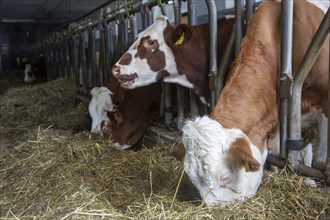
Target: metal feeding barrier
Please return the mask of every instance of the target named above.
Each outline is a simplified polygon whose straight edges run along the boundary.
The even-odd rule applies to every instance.
[[[136,37],[139,31],[144,30],[153,23],[153,7],[159,7],[163,15],[167,15],[166,6],[171,5],[174,13],[174,25],[181,24],[181,0],[126,0],[119,3],[112,1],[94,10],[76,21],[62,26],[31,47],[30,51],[44,52],[46,58],[49,80],[63,77],[74,76],[76,86],[79,93],[86,94],[93,86],[103,86],[107,84],[113,64],[119,59]],[[323,44],[329,33],[329,9],[326,14],[307,51],[295,76],[292,73],[292,40],[293,18],[293,0],[282,0],[282,30],[280,88],[280,152],[281,158],[269,155],[268,162],[280,167],[284,167],[289,150],[300,150],[303,146],[303,141],[301,137],[301,90],[303,82],[317,57]],[[235,7],[223,13],[235,12],[236,19],[235,29],[231,35],[227,48],[219,65],[217,65],[217,12],[215,0],[205,0],[208,11],[208,17],[210,25],[210,58],[209,83],[211,108],[204,109],[203,113],[199,112],[197,105],[198,100],[194,92],[190,89],[190,116],[206,113],[213,109],[223,88],[231,57],[233,53],[238,54],[240,45],[248,22],[254,10],[259,5],[253,0],[246,0],[244,5],[244,0],[235,0]],[[320,170],[300,164],[293,168],[300,172],[311,177],[323,179],[329,184],[330,180],[330,125],[328,125],[328,149],[326,167]],[[173,123],[173,117],[171,85],[164,82],[161,109],[161,113],[165,118],[165,126],[170,128]],[[186,90],[182,86],[176,85],[177,119],[176,126],[178,130],[182,128],[185,116],[184,107],[184,94]],[[191,26],[197,24],[196,5],[196,0],[187,0],[188,22]],[[141,28],[137,25],[140,18]],[[328,96],[330,100],[330,91]]]

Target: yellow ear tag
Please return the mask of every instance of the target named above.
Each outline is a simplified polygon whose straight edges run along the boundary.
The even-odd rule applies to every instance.
[[[185,37],[185,33],[183,32],[179,39],[175,42],[175,45],[181,45],[183,42]]]
[[[247,160],[245,160],[245,171],[248,172],[249,172],[249,164]]]

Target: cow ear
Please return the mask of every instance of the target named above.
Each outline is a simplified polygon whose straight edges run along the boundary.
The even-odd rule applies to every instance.
[[[172,35],[171,40],[172,38],[172,44],[176,45],[174,46],[179,46],[187,42],[191,39],[193,32],[192,27],[186,24],[180,24],[182,25],[178,25],[173,32]]]
[[[260,164],[253,156],[251,150],[249,141],[245,137],[241,137],[241,138],[236,139],[230,147],[228,153],[228,154],[238,167],[239,168],[240,168],[244,167],[246,171],[247,172],[251,171],[254,172],[260,169]]]
[[[116,112],[112,111],[107,111],[107,115],[110,120],[111,124],[115,126],[120,124],[122,121],[121,115]]]

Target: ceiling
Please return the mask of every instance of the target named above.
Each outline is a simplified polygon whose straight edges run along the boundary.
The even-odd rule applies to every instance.
[[[5,22],[31,22],[54,23],[63,23],[72,21],[81,17],[96,8],[113,0],[0,0],[0,21]]]

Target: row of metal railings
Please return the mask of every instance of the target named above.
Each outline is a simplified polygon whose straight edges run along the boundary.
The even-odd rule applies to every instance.
[[[125,0],[123,1],[112,1],[96,9],[84,17],[61,28],[56,30],[39,42],[31,47],[31,51],[44,53],[46,57],[49,80],[61,77],[74,76],[76,87],[80,93],[87,93],[92,87],[106,85],[113,65],[127,49],[140,31],[145,29],[152,24],[154,20],[155,10],[166,16],[170,15],[174,18],[172,23],[176,25],[181,23],[181,0]],[[325,16],[306,53],[297,73],[292,77],[292,46],[293,0],[282,0],[282,24],[281,67],[280,80],[281,84],[280,133],[280,145],[282,158],[287,158],[287,152],[291,149],[301,149],[303,141],[301,135],[301,91],[302,85],[324,42],[329,33],[329,9]],[[225,54],[219,66],[217,66],[216,49],[218,10],[217,12],[215,0],[204,0],[207,6],[211,37],[210,42],[210,68],[209,72],[211,107],[202,113],[207,113],[213,108],[218,97],[221,92],[225,75],[232,51],[237,55],[241,41],[244,35],[245,26],[258,4],[255,0],[235,0],[235,8],[221,11],[221,14],[235,13],[235,29]],[[326,167],[321,170],[298,165],[297,170],[312,177],[330,180],[330,141],[329,134],[330,128],[328,124],[328,149]],[[170,84],[163,84],[164,99],[161,113],[165,116],[165,123],[168,127],[173,121],[171,110],[171,101]],[[177,86],[177,118],[176,127],[180,129],[186,116],[183,111],[183,90],[182,86]],[[196,7],[196,0],[187,0],[187,15],[188,23],[192,25],[197,24]],[[193,92],[190,92],[190,111],[189,116],[200,114],[196,104],[197,100]],[[281,164],[276,157],[272,162],[276,164]]]

